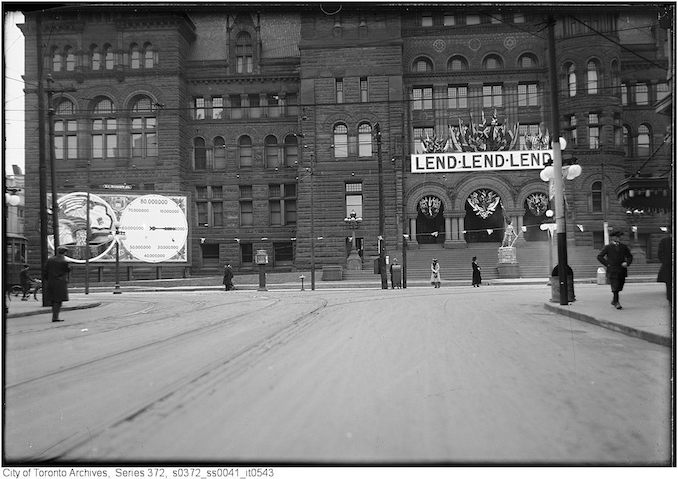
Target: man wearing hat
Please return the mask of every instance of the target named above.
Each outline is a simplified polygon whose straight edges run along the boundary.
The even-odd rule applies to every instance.
[[[613,230],[610,234],[611,239],[609,244],[604,246],[597,257],[598,261],[606,267],[606,271],[610,284],[613,297],[611,304],[617,309],[623,309],[619,302],[619,293],[623,288],[627,274],[628,267],[632,263],[633,257],[629,249],[625,244],[621,243],[619,239],[624,233],[619,230]]]
[[[69,300],[68,295],[68,281],[71,268],[64,255],[69,250],[63,246],[58,246],[56,254],[47,260],[44,267],[44,273],[46,280],[46,286],[43,293],[45,296],[46,302],[52,306],[52,322],[60,322],[64,320],[59,319],[59,313],[63,302]]]

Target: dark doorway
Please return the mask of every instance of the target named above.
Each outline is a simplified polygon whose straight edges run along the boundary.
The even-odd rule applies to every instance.
[[[445,235],[445,223],[443,214],[444,206],[438,198],[432,197],[426,197],[421,200],[417,207],[418,213],[416,224],[416,229],[417,233],[416,237],[418,244],[431,244],[444,243]],[[439,204],[437,208],[426,207],[424,201],[429,199],[437,200],[436,205]]]
[[[541,224],[553,222],[553,218],[549,218],[546,213],[550,208],[550,203],[546,195],[542,193],[535,193],[528,196],[524,203],[525,212],[523,216],[523,225],[525,229],[522,237],[527,241],[548,241],[549,237],[549,232],[540,228]]]
[[[504,212],[500,203],[493,212],[484,218],[478,215],[470,204],[466,201],[466,214],[464,222],[464,230],[465,228],[464,238],[467,243],[496,242],[501,242],[503,238],[505,225]]]

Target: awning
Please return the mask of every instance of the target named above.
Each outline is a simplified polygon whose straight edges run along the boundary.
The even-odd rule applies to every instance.
[[[666,213],[670,211],[672,207],[670,186],[668,178],[662,177],[629,177],[622,182],[615,190],[618,198],[622,206],[629,210],[641,210],[647,213]]]

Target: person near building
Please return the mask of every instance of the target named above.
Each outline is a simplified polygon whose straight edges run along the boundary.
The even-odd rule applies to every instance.
[[[476,255],[472,259],[472,286],[475,287],[479,287],[481,283],[482,280],[480,270],[481,272],[481,268],[478,264]]]
[[[30,274],[30,268],[28,264],[24,264],[20,272],[19,278],[20,280],[20,285],[22,289],[22,301],[27,301],[30,294],[31,286],[34,280]]]
[[[597,257],[598,261],[606,267],[606,273],[610,284],[613,297],[611,304],[617,309],[622,309],[619,299],[619,294],[623,289],[628,272],[628,268],[633,261],[633,257],[628,247],[619,240],[623,233],[621,230],[613,230],[610,234],[611,239],[609,244],[603,247]]]
[[[64,319],[59,319],[59,315],[62,305],[62,303],[69,300],[68,289],[68,282],[71,269],[69,264],[64,255],[67,251],[67,247],[61,246],[57,248],[56,254],[47,260],[44,267],[44,275],[46,279],[46,284],[43,293],[46,298],[46,302],[52,306],[52,322],[60,322]]]
[[[390,267],[390,273],[391,277],[392,289],[394,289],[398,286],[399,290],[402,286],[402,269],[399,263],[397,258],[394,258]]]
[[[230,264],[227,264],[224,269],[224,273],[223,282],[225,289],[225,291],[229,291],[233,289],[234,289],[233,280],[234,275],[233,270]]]
[[[433,258],[430,268],[431,270],[431,274],[430,281],[434,288],[439,288],[441,283],[440,274],[440,266],[437,259]]]
[[[662,239],[659,244],[657,254],[661,262],[661,265],[658,273],[657,282],[664,282],[666,287],[666,296],[668,301],[672,303],[672,281],[673,277],[672,250],[672,236],[667,236]]]

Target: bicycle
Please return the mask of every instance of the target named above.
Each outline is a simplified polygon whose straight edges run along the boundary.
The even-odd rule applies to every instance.
[[[32,294],[34,300],[38,301],[38,295],[42,290],[42,281],[37,279],[36,279],[31,282],[31,287],[27,293],[26,299],[22,297],[22,300],[27,300]],[[23,297],[23,289],[21,285],[16,284],[16,285],[11,286],[8,294],[10,301],[12,296],[17,297],[21,294]]]

